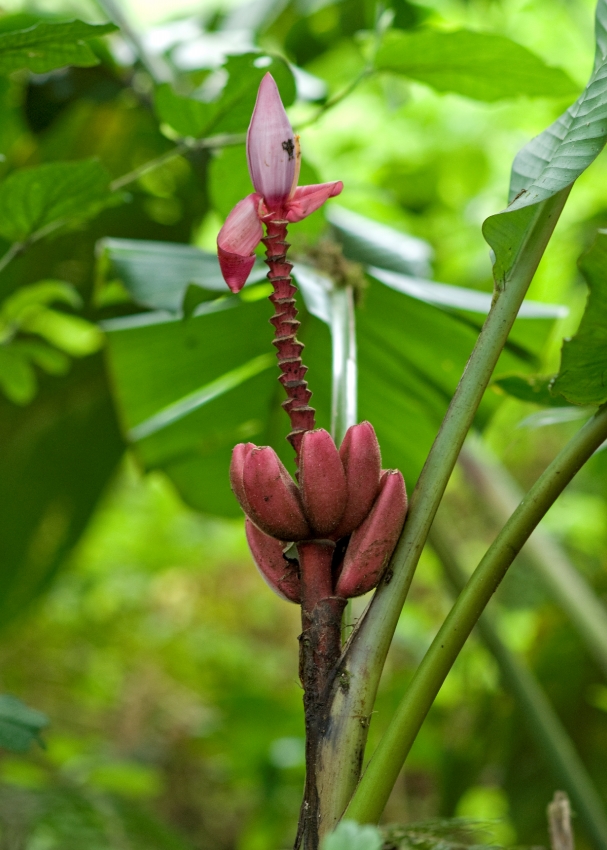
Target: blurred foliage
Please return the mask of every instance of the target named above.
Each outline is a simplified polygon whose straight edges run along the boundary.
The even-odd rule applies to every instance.
[[[483,319],[481,310],[444,302],[470,293],[490,299],[491,269],[481,221],[505,206],[511,164],[518,149],[562,114],[591,72],[593,49],[592,0],[435,0],[376,3],[371,0],[255,0],[247,5],[211,3],[131,6],[148,63],[138,58],[132,39],[68,19],[105,23],[106,12],[85,0],[32,4],[11,0],[0,20],[0,338],[0,623],[0,688],[48,715],[47,749],[0,758],[0,847],[30,850],[165,848],[208,850],[279,850],[291,842],[303,781],[303,724],[297,670],[298,611],[274,598],[255,573],[243,537],[237,509],[227,489],[226,468],[232,442],[252,437],[281,449],[286,425],[268,355],[271,333],[261,277],[232,301],[219,290],[212,258],[215,236],[228,210],[249,188],[242,140],[260,76],[271,66],[303,140],[302,182],[343,179],[342,212],[319,212],[289,233],[302,268],[315,266],[314,247],[322,235],[370,272],[359,306],[361,414],[377,422],[387,464],[404,468],[410,491]],[[385,812],[386,823],[435,823],[412,838],[406,826],[391,835],[396,846],[441,845],[437,818],[495,818],[495,841],[546,846],[545,807],[558,784],[484,646],[472,639],[442,689]],[[607,224],[606,161],[603,154],[578,181],[530,290],[531,299],[570,307],[568,318],[520,319],[476,423],[501,459],[527,487],[579,425],[567,407],[551,407],[545,377],[557,374],[563,337],[576,333],[588,290],[575,261]],[[607,800],[607,686],[578,635],[521,557],[500,591],[502,639],[533,668]],[[600,598],[607,601],[607,451],[596,454],[545,521]],[[451,603],[439,566],[431,552],[425,553],[390,654],[370,738],[372,748]],[[474,565],[498,529],[475,492],[456,473],[445,504],[464,563]],[[494,46],[481,74],[445,78],[394,59],[395,45],[417,45],[427,65],[442,45],[481,45],[477,32],[491,33]],[[320,425],[328,422],[330,341],[327,325],[307,298],[301,328]],[[228,375],[215,399],[146,438],[123,460],[129,431]],[[385,271],[450,284],[445,292],[386,284]],[[400,232],[409,251],[388,251],[369,219]],[[199,134],[233,134],[231,147],[208,147]],[[237,323],[244,346],[236,352],[226,334]],[[149,29],[137,13],[167,21]],[[569,346],[588,343],[588,323]],[[365,217],[358,231],[343,210]],[[592,846],[576,823],[580,849]],[[111,340],[103,354],[100,326]]]

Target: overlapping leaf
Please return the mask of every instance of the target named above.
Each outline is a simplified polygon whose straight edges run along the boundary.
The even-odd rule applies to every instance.
[[[525,95],[533,97],[566,97],[574,94],[579,88],[562,69],[550,67],[528,49],[504,36],[465,30],[446,32],[427,29],[410,32],[391,30],[386,35],[376,57],[376,66],[378,70],[395,72],[427,84],[442,92],[453,92],[482,101],[493,101]]]
[[[87,42],[91,39],[118,30],[113,23],[94,25],[77,20],[67,22],[53,23],[41,22],[29,28],[0,34],[0,74],[6,74],[21,68],[27,68],[36,73],[46,73],[54,69],[70,65],[86,67],[98,64],[99,60]]]

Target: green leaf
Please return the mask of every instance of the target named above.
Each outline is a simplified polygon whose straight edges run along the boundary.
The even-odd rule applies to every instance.
[[[27,356],[12,345],[8,346],[2,345],[0,349],[0,386],[5,396],[17,405],[26,405],[34,398],[37,388],[36,376]]]
[[[169,84],[160,85],[156,90],[155,107],[159,119],[169,125],[183,137],[198,137],[217,132],[243,132],[247,129],[255,103],[258,87],[265,74],[270,70],[275,79],[285,106],[291,105],[295,98],[295,85],[292,73],[286,62],[280,58],[259,53],[248,53],[243,55],[229,57],[223,68],[228,74],[228,80],[217,100],[210,102],[193,97],[186,97],[176,94]]]
[[[547,407],[563,407],[563,399],[555,397],[551,392],[552,377],[516,375],[509,375],[496,379],[493,383],[507,394],[520,400]]]
[[[39,23],[27,29],[0,34],[0,74],[6,74],[21,68],[27,68],[35,73],[44,73],[69,65],[86,67],[98,64],[99,60],[86,41],[117,30],[116,26],[111,23],[96,25],[88,24],[79,20],[60,23]]]
[[[3,590],[0,600],[0,627],[11,620],[45,588],[81,535],[124,450],[106,382],[103,360],[99,355],[74,363],[68,375],[42,383],[37,397],[26,407],[17,407],[0,396],[0,584]]]
[[[526,48],[504,36],[465,30],[446,32],[431,30],[421,30],[410,32],[391,30],[386,33],[376,58],[377,70],[396,72],[431,86],[441,92],[452,92],[482,101],[493,101],[525,95],[532,97],[566,97],[575,93],[579,88],[562,69],[551,67]]]
[[[24,355],[33,363],[41,368],[48,374],[57,376],[66,374],[70,366],[70,360],[68,356],[61,351],[42,342],[35,340],[19,340],[12,342],[11,349]]]
[[[57,223],[80,222],[94,216],[103,208],[118,201],[120,197],[108,191],[109,175],[96,158],[72,162],[49,163],[13,172],[0,185],[0,235],[13,242],[22,242],[37,231]]]
[[[602,60],[593,73],[588,84],[576,102],[555,122],[520,151],[513,163],[509,196],[510,204],[505,210],[486,219],[483,225],[483,235],[495,254],[493,271],[496,284],[500,289],[505,287],[525,245],[533,245],[540,257],[543,249],[537,236],[546,230],[546,221],[559,214],[558,206],[564,204],[569,188],[599,154],[607,140],[607,64],[604,60],[602,42],[607,14],[607,0],[599,0],[596,13],[597,29],[597,54]]]
[[[56,280],[48,280],[21,287],[3,301],[0,307],[0,322],[12,325],[19,326],[23,318],[40,307],[55,302],[60,302],[72,307],[77,308],[82,306],[82,299],[73,286],[67,282]]]
[[[354,821],[342,821],[332,833],[325,838],[321,846],[323,850],[381,850],[383,843],[380,833],[374,826],[368,825],[362,826]]]
[[[81,317],[63,313],[44,307],[39,307],[22,321],[22,330],[42,337],[63,351],[75,357],[83,357],[98,351],[103,343],[103,335],[97,326]]]
[[[581,258],[580,267],[589,287],[589,294],[586,308],[577,332],[573,338],[565,341],[563,346],[560,370],[552,386],[553,393],[558,393],[571,403],[578,405],[599,405],[607,401],[607,231],[599,231],[591,249]]]
[[[423,240],[402,232],[332,203],[327,209],[327,218],[335,230],[344,250],[345,255],[353,260],[392,271],[427,278],[430,274],[430,263],[432,256],[432,250],[429,244]]]
[[[16,752],[26,752],[34,741],[44,746],[40,735],[41,730],[49,724],[48,718],[42,713],[27,706],[19,699],[11,695],[3,694],[0,698],[0,747]]]
[[[146,307],[179,313],[182,309],[187,288],[191,283],[201,289],[221,295],[228,295],[229,291],[221,274],[217,256],[194,247],[181,244],[140,240],[106,239],[99,243],[102,264],[107,263],[112,274],[120,278],[136,303]],[[266,272],[261,262],[253,271],[249,279],[249,284],[264,279]]]

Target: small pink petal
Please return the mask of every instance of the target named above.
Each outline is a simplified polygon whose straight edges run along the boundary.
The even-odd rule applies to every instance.
[[[237,204],[230,213],[219,233],[217,239],[219,264],[224,278],[229,288],[234,292],[240,291],[245,283],[255,262],[254,250],[259,243],[263,235],[263,231],[258,212],[261,196],[253,192]]]
[[[340,194],[343,188],[343,184],[340,180],[331,183],[315,184],[299,187],[295,191],[292,197],[287,202],[286,206],[287,212],[285,218],[292,223],[300,221],[319,209],[329,198],[334,197]]]
[[[296,148],[294,134],[283,106],[277,86],[271,74],[267,73],[262,80],[258,92],[256,103],[247,134],[247,154],[250,176],[256,191],[262,195],[269,207],[280,206],[288,197],[291,190],[296,169]]]

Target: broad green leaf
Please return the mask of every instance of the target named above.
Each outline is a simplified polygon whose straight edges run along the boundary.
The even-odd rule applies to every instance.
[[[443,32],[429,29],[410,32],[391,30],[387,32],[376,57],[376,66],[378,70],[395,72],[429,85],[441,92],[452,92],[483,101],[492,101],[524,95],[532,97],[567,97],[578,91],[578,87],[562,69],[551,67],[526,48],[504,36],[466,30]]]
[[[242,298],[231,297],[200,305],[195,316],[185,322],[162,313],[149,313],[107,321],[108,359],[124,432],[136,438],[137,451],[147,468],[161,467],[169,474],[188,503],[203,511],[237,517],[241,512],[229,489],[228,470],[233,444],[244,440],[273,445],[288,464],[293,459],[285,440],[289,421],[279,405],[283,399],[271,347],[270,306],[266,301],[246,301]],[[478,332],[449,313],[371,280],[357,315],[360,384],[359,416],[374,421],[386,467],[400,467],[411,484],[417,476],[475,341]],[[298,277],[305,300],[298,301],[302,323],[300,337],[306,344],[304,355],[319,426],[328,427],[331,404],[331,351],[327,307],[312,301],[309,281]],[[520,360],[506,352],[499,370],[510,371],[523,365]],[[497,397],[487,399],[478,421],[485,421]],[[311,310],[324,316],[322,322],[310,314]]]
[[[73,223],[85,220],[97,214],[101,209],[120,200],[120,196],[110,193],[108,188],[109,174],[95,158],[72,162],[49,163],[13,172],[0,185],[0,235],[13,242],[22,242],[37,231],[55,224]]]
[[[607,399],[607,231],[599,231],[593,245],[580,261],[580,267],[588,283],[589,293],[587,304],[577,332],[573,338],[565,341],[563,346],[560,370],[552,386],[553,392],[559,394],[572,404],[583,405],[603,404]]]
[[[423,240],[402,232],[332,203],[327,210],[327,218],[336,231],[339,240],[343,246],[346,256],[364,264],[401,273],[427,278],[430,274],[430,262],[432,258],[432,250],[429,244]]]
[[[506,393],[522,401],[536,404],[547,407],[563,407],[563,398],[554,396],[551,392],[551,385],[554,378],[548,377],[517,375],[508,375],[495,380],[494,384]]]
[[[603,54],[604,23],[607,18],[607,0],[599,0],[596,13],[597,53],[601,58],[585,89],[576,102],[555,122],[520,151],[513,163],[509,195],[510,205],[501,212],[488,218],[483,224],[483,235],[495,254],[493,273],[497,288],[505,287],[525,245],[533,245],[542,229],[544,219],[556,215],[559,203],[564,203],[568,189],[598,155],[607,141],[607,63]],[[546,203],[552,198],[553,209]]]
[[[0,747],[15,752],[26,752],[34,741],[43,746],[40,733],[50,722],[44,714],[25,705],[22,701],[15,697],[7,694],[1,694],[0,699]]]
[[[159,119],[169,125],[179,134],[186,137],[199,137],[218,132],[243,132],[247,129],[255,103],[258,87],[265,73],[271,71],[279,88],[283,102],[287,107],[295,99],[295,85],[292,72],[283,59],[258,53],[249,53],[243,55],[229,57],[224,66],[228,79],[218,98],[210,102],[194,97],[186,97],[176,94],[168,83],[158,87],[155,98],[155,107]]]
[[[383,843],[382,837],[376,827],[369,825],[360,825],[353,821],[341,821],[333,832],[324,839],[321,846],[321,850],[381,850]]]
[[[162,309],[177,313],[181,311],[188,286],[192,284],[199,288],[221,295],[228,295],[228,290],[220,270],[217,256],[194,247],[181,244],[140,240],[106,239],[100,242],[102,265],[108,264],[113,275],[120,278],[136,303],[154,309]],[[249,282],[255,282],[264,278],[267,272],[261,262],[252,272]]]
[[[27,68],[35,73],[46,73],[54,69],[70,65],[86,67],[98,64],[99,60],[88,44],[89,40],[117,30],[116,26],[111,23],[96,25],[88,24],[79,20],[67,21],[69,22],[55,23],[43,22],[24,30],[12,31],[0,34],[0,74],[6,74],[21,68]]]
[[[42,383],[38,395],[27,407],[18,407],[0,396],[0,583],[3,589],[0,599],[0,627],[12,619],[44,589],[79,538],[123,453],[123,442],[119,434],[106,382],[102,357],[95,356],[73,363],[69,375]]]

